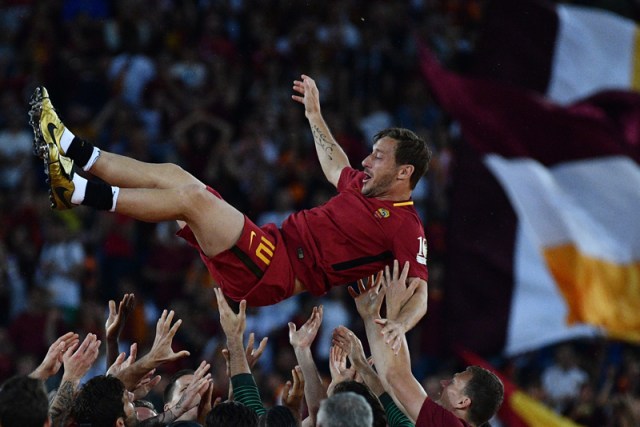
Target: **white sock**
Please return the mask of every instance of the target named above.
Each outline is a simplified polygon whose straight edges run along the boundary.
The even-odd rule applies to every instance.
[[[62,135],[60,139],[60,145],[64,153],[66,154],[75,136],[68,128],[65,128]]]
[[[83,168],[84,171],[89,171],[89,170],[95,163],[98,159],[100,155],[101,152],[99,148],[95,147],[94,147],[90,158],[87,162],[85,166]]]
[[[112,191],[112,207],[110,210],[110,212],[115,212],[117,201],[119,194],[120,188],[115,186],[113,186],[111,187]]]
[[[74,185],[74,191],[71,197],[71,203],[76,205],[80,205],[84,201],[86,190],[87,180],[76,173],[73,177],[72,181]]]

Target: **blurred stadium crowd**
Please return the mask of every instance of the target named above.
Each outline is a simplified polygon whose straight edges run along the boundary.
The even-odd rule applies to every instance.
[[[201,359],[211,360],[218,396],[226,394],[226,366],[219,350],[224,343],[209,277],[196,252],[174,237],[175,224],[148,224],[83,208],[58,213],[49,210],[41,161],[32,155],[32,133],[27,124],[28,98],[36,85],[46,85],[65,124],[77,134],[112,152],[151,162],[174,162],[215,188],[233,205],[259,223],[280,222],[290,211],[319,205],[334,192],[322,175],[303,110],[290,99],[292,81],[303,73],[315,78],[321,90],[324,116],[355,167],[368,152],[373,133],[394,124],[431,137],[434,156],[428,174],[413,194],[429,241],[430,310],[435,309],[409,335],[415,372],[430,393],[438,393],[438,379],[457,370],[460,362],[439,346],[437,301],[443,291],[448,202],[459,132],[434,102],[423,83],[416,57],[415,36],[425,39],[450,69],[464,70],[483,9],[480,0],[330,0],[326,1],[188,0],[7,0],[0,2],[0,311],[0,380],[33,371],[57,336],[67,331],[103,335],[108,299],[120,300],[125,293],[135,293],[137,304],[122,335],[123,346],[136,341],[141,349],[151,346],[155,322],[164,308],[173,309],[183,321],[173,348],[190,350],[192,356],[162,367],[166,378],[179,369],[196,367]],[[605,340],[567,343],[510,359],[492,358],[520,387],[580,423],[590,426],[640,425],[640,359],[636,348]],[[319,368],[326,374],[332,328],[345,324],[360,334],[352,301],[345,289],[335,289],[320,301],[304,295],[248,314],[247,329],[259,338],[269,336],[269,347],[254,372],[266,403],[273,402],[296,360],[288,345],[287,321],[304,321],[313,304],[324,303],[325,317],[314,351]],[[160,404],[164,383],[159,383],[154,399]]]

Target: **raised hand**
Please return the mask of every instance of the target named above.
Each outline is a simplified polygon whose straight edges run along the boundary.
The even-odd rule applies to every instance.
[[[386,289],[383,285],[383,274],[381,270],[377,275],[371,275],[365,284],[364,279],[359,279],[357,283],[358,291],[356,291],[349,286],[348,290],[350,294],[354,299],[356,306],[358,312],[363,319],[380,317],[380,309],[385,295]]]
[[[254,348],[255,340],[255,335],[252,331],[249,335],[247,346],[245,350],[246,358],[250,369],[252,369],[260,358],[264,351],[266,347],[268,341],[268,337],[264,337],[260,342],[258,348]]]
[[[147,356],[153,360],[156,365],[167,362],[176,360],[190,355],[189,351],[183,350],[177,353],[175,353],[171,347],[173,339],[183,320],[179,319],[172,325],[171,324],[175,314],[173,310],[168,312],[165,308],[157,323],[156,329],[156,333],[152,347]]]
[[[98,357],[101,342],[95,334],[87,334],[87,335],[81,344],[75,350],[75,345],[67,349],[63,356],[64,371],[63,380],[78,381],[86,374]]]
[[[413,295],[420,283],[420,279],[415,278],[407,284],[407,279],[410,265],[407,260],[404,264],[402,270],[400,270],[398,260],[394,260],[393,269],[391,272],[389,266],[385,267],[384,281],[386,289],[386,318],[392,320],[396,320],[402,308]]]
[[[72,332],[68,332],[61,336],[54,341],[49,348],[41,364],[29,375],[30,377],[40,379],[44,381],[54,375],[57,374],[63,363],[63,356],[68,349],[73,347],[75,349],[79,342],[79,338],[78,334]]]
[[[289,330],[289,340],[291,345],[295,348],[310,348],[322,323],[323,315],[323,307],[322,305],[318,307],[313,307],[312,313],[307,321],[301,326],[299,330],[296,329],[296,325],[292,322],[288,322]]]
[[[135,400],[143,399],[150,391],[154,387],[161,381],[161,375],[155,375],[155,369],[152,369],[149,373],[142,378],[135,387],[133,391],[134,399]]]
[[[333,345],[330,348],[329,366],[332,379],[332,384],[336,384],[343,381],[354,380],[357,371],[352,367],[347,368],[347,354],[341,347]]]
[[[303,74],[301,76],[301,80],[295,80],[293,84],[293,90],[300,95],[292,95],[292,99],[304,105],[305,107],[305,114],[307,118],[311,115],[320,113],[320,101],[319,92],[315,82],[311,77]]]
[[[298,420],[300,416],[300,410],[303,398],[304,398],[304,388],[305,382],[302,370],[300,366],[296,365],[292,371],[293,384],[291,381],[287,381],[283,389],[282,400],[284,405],[288,407],[293,413]]]
[[[105,324],[105,336],[106,340],[117,340],[119,337],[126,322],[127,318],[135,306],[135,298],[134,294],[125,294],[116,309],[116,304],[114,300],[109,300],[109,314]]]
[[[118,356],[112,365],[107,369],[107,375],[117,376],[125,369],[132,365],[135,361],[137,357],[137,343],[133,343],[130,347],[130,353],[129,357],[126,357],[126,353],[122,352]]]
[[[243,336],[246,326],[246,300],[240,301],[238,314],[233,312],[222,292],[218,287],[213,289],[217,299],[221,325],[228,339],[231,337]]]
[[[333,344],[341,349],[348,357],[352,365],[357,371],[367,366],[370,366],[365,354],[361,341],[353,332],[344,326],[340,326],[334,329],[332,340]]]

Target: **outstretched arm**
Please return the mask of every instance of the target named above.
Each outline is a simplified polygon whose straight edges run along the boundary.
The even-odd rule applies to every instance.
[[[320,403],[326,396],[326,391],[322,384],[322,380],[318,371],[311,352],[311,346],[322,323],[323,315],[323,306],[318,307],[313,307],[312,313],[308,320],[297,330],[295,323],[289,322],[289,339],[294,351],[304,379],[304,392],[308,408],[310,421],[315,424],[316,415],[319,409]]]
[[[399,404],[404,407],[407,415],[415,422],[418,416],[423,403],[427,396],[426,392],[412,374],[408,349],[405,336],[401,335],[401,343],[396,353],[385,341],[385,337],[381,332],[379,311],[381,303],[380,294],[386,294],[387,306],[393,307],[398,302],[394,299],[403,294],[398,291],[400,286],[406,287],[405,283],[400,283],[401,274],[396,267],[393,272],[388,274],[385,281],[385,285],[380,291],[380,285],[377,280],[373,286],[360,287],[360,295],[353,294],[357,309],[363,319],[368,340],[378,373],[385,389],[398,400]]]
[[[119,337],[124,327],[127,318],[135,306],[135,297],[133,293],[129,294],[125,294],[116,309],[116,303],[113,299],[108,302],[109,314],[105,324],[106,349],[107,357],[106,359],[107,369],[116,361],[119,353]]]
[[[347,156],[343,150],[335,140],[322,116],[320,107],[319,92],[314,80],[308,76],[302,75],[301,80],[295,80],[293,88],[299,95],[292,95],[292,99],[305,105],[305,115],[309,122],[311,128],[318,157],[323,171],[328,181],[332,184],[337,187],[341,172],[345,167],[349,166],[349,161]]]

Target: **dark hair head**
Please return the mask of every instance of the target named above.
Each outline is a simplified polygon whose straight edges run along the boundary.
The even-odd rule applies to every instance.
[[[168,384],[165,388],[163,395],[163,399],[165,404],[169,403],[173,399],[173,395],[175,391],[176,387],[176,382],[182,377],[186,375],[194,375],[195,371],[191,369],[182,369],[173,374],[170,379]]]
[[[334,394],[350,391],[362,396],[368,402],[371,407],[373,415],[373,427],[385,427],[387,424],[387,417],[383,407],[379,400],[364,383],[362,383],[352,380],[346,380],[348,381],[343,381],[336,384],[333,391]]]
[[[464,393],[471,399],[471,405],[468,414],[468,420],[476,425],[482,425],[491,419],[496,413],[503,402],[504,392],[504,387],[500,379],[493,373],[486,369],[479,366],[471,366],[466,369],[473,374],[465,388]]]
[[[260,416],[258,424],[259,427],[297,427],[299,424],[295,416],[288,407],[281,405],[277,405],[268,409],[267,412]]]
[[[227,401],[214,406],[206,418],[205,427],[225,427],[229,426],[240,427],[256,427],[258,424],[258,417],[255,411],[241,403],[236,401]]]
[[[397,141],[395,156],[396,165],[402,165],[409,164],[414,167],[414,171],[410,179],[411,190],[415,187],[420,178],[427,172],[432,153],[426,141],[418,136],[411,130],[403,128],[387,128],[377,133],[374,137],[374,143],[380,139],[386,137],[392,138]]]
[[[124,384],[117,377],[100,375],[89,380],[81,389],[74,402],[72,411],[75,419],[78,424],[89,424],[93,427],[112,427],[119,417],[126,419],[123,397],[125,390]]]
[[[16,376],[6,381],[2,386],[0,390],[0,425],[4,427],[42,427],[48,418],[48,401],[46,392],[42,381],[25,376]]]

